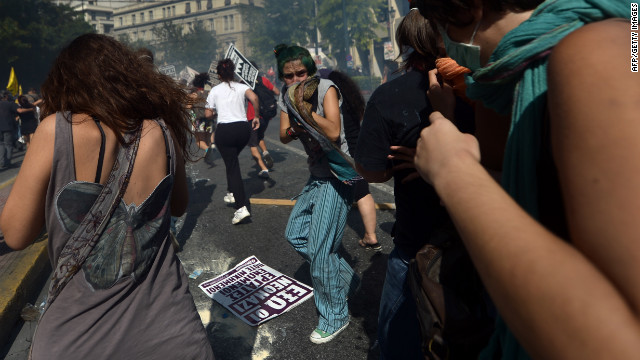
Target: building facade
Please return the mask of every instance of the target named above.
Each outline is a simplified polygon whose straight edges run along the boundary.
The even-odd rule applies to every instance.
[[[84,20],[92,26],[96,33],[108,35],[113,35],[114,23],[112,17],[113,12],[115,8],[137,3],[139,1],[113,0],[54,0],[53,2],[57,5],[65,5],[69,6],[77,12],[81,13]]]
[[[183,33],[188,33],[195,23],[200,21],[206,30],[214,33],[219,47],[217,51],[220,56],[231,43],[245,55],[250,56],[251,52],[248,46],[247,24],[243,21],[242,11],[245,6],[262,6],[263,0],[175,0],[173,1],[153,1],[141,2],[131,5],[114,9],[112,17],[114,24],[113,36],[117,38],[128,36],[129,40],[134,42],[140,40],[153,44],[156,40],[153,31],[154,27],[161,27],[165,21],[171,21],[173,25],[181,25]]]

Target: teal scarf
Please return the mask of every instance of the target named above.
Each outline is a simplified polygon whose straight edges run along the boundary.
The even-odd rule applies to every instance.
[[[502,114],[511,114],[511,125],[504,155],[502,185],[509,194],[533,217],[538,218],[537,189],[537,173],[536,168],[541,148],[541,132],[543,121],[546,115],[547,71],[548,57],[554,46],[570,33],[588,23],[616,17],[628,18],[630,9],[628,0],[548,0],[539,6],[529,19],[506,35],[492,54],[488,65],[467,78],[467,94],[469,98],[481,101],[488,107]],[[502,354],[502,359],[528,359],[529,357],[499,317],[495,333],[487,349],[481,354],[480,359],[494,359],[496,354]]]
[[[482,101],[486,106],[502,114],[511,114],[512,120],[504,156],[502,184],[505,189],[530,215],[537,217],[538,213],[537,203],[536,166],[540,149],[541,127],[546,112],[547,72],[548,56],[555,45],[570,33],[588,23],[615,17],[628,18],[630,9],[628,1],[620,0],[548,0],[539,6],[530,18],[505,36],[492,54],[488,65],[467,78],[467,94],[470,99]]]

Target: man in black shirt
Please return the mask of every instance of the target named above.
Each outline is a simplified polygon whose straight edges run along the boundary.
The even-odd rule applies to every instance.
[[[367,104],[355,154],[356,169],[368,182],[385,182],[393,176],[396,208],[396,221],[392,231],[395,247],[389,256],[385,281],[381,298],[378,322],[378,339],[381,353],[379,359],[422,359],[420,326],[416,314],[416,305],[407,282],[408,265],[419,249],[431,240],[433,229],[453,226],[433,187],[417,176],[410,153],[414,152],[421,130],[429,124],[428,117],[433,110],[426,94],[429,83],[427,72],[435,67],[436,50],[435,37],[426,20],[415,9],[407,15],[398,27],[397,40],[405,55],[409,47],[416,49],[408,54],[403,66],[405,74],[378,87]],[[394,152],[391,146],[401,146],[409,155]],[[409,166],[399,170],[393,167],[404,164]],[[432,39],[428,43],[419,39]]]
[[[0,171],[11,166],[11,159],[13,150],[14,134],[17,128],[17,122],[16,118],[19,113],[34,111],[34,109],[25,109],[19,108],[17,104],[11,100],[11,95],[8,91],[4,91],[0,97]]]

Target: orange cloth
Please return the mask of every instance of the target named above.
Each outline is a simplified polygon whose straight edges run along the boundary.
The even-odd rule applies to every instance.
[[[436,61],[436,67],[439,73],[445,82],[452,86],[455,94],[469,102],[469,101],[465,94],[466,86],[464,79],[464,74],[471,73],[471,70],[465,67],[458,65],[456,61],[448,57],[446,58],[438,58]]]

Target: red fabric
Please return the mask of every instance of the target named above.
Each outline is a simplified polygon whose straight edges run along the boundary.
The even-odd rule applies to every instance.
[[[248,102],[247,113],[247,117],[248,121],[252,121],[255,115],[255,112],[253,106],[251,102]],[[270,90],[273,91],[274,86],[266,77],[262,76],[259,77],[262,79],[262,84]]]

